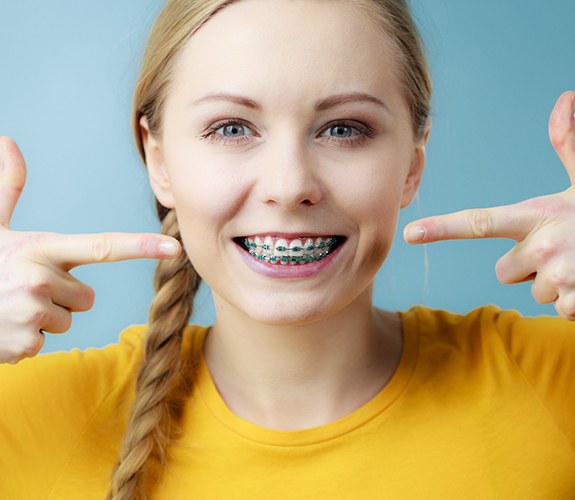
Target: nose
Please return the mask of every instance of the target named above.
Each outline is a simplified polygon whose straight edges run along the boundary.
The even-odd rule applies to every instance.
[[[323,196],[319,169],[311,153],[304,143],[293,140],[285,140],[277,144],[270,144],[268,152],[261,166],[261,171],[258,181],[259,197],[264,203],[278,206],[288,211],[292,211],[302,206],[310,206],[319,203]]]

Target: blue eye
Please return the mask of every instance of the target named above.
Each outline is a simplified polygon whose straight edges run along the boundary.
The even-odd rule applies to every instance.
[[[234,145],[248,142],[257,135],[253,128],[248,124],[239,119],[234,118],[219,122],[212,125],[207,132],[198,137],[202,140],[206,140],[211,142]]]
[[[375,134],[373,129],[367,125],[355,120],[343,120],[332,122],[326,125],[319,134],[319,137],[328,142],[340,146],[358,146],[364,144],[367,139],[373,138]]]
[[[247,135],[246,131],[247,127],[242,124],[238,123],[232,123],[221,127],[217,129],[222,136],[229,137],[241,137]]]
[[[332,137],[341,138],[349,138],[353,136],[355,131],[356,135],[358,133],[351,126],[340,124],[332,126],[328,129]]]

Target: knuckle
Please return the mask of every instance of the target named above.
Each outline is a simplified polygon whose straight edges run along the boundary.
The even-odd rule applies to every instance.
[[[560,195],[545,196],[533,199],[530,204],[533,207],[541,214],[541,217],[550,220],[555,220],[559,217],[565,214],[573,214],[574,208],[569,196],[564,196]]]
[[[567,297],[562,296],[555,302],[555,307],[560,316],[566,319],[575,320],[575,295],[571,294],[571,295]]]
[[[45,307],[39,306],[32,306],[25,312],[22,323],[26,325],[32,326],[38,329],[42,328],[42,327],[48,318],[48,312]]]
[[[553,257],[557,252],[558,247],[552,240],[548,238],[544,238],[539,240],[533,250],[533,254],[535,258],[538,263],[542,263],[547,261]]]
[[[556,259],[557,261],[546,268],[546,281],[552,286],[559,290],[565,292],[574,287],[575,281],[575,271],[573,268],[573,264],[564,260]]]
[[[27,332],[21,334],[18,339],[17,343],[8,348],[3,350],[1,357],[4,361],[14,364],[25,358],[33,357],[40,351],[44,344],[45,339],[43,334],[39,332]]]
[[[474,236],[479,238],[488,236],[491,232],[493,227],[493,220],[491,215],[488,209],[471,209],[468,215],[471,231]]]
[[[43,276],[36,275],[32,275],[25,281],[24,288],[28,293],[39,296],[49,296],[51,288],[49,281]]]
[[[0,353],[0,362],[5,362],[13,364],[17,362],[22,359],[22,351],[19,347],[14,345],[4,346],[3,347]]]
[[[566,277],[563,273],[559,272],[552,272],[549,276],[548,280],[551,285],[552,286],[557,289],[562,289],[566,287],[568,283]]]
[[[92,242],[92,251],[94,259],[98,262],[104,262],[109,260],[112,255],[112,244],[110,238],[104,235],[96,236]]]
[[[17,352],[14,350],[3,350],[0,354],[0,363],[6,363],[14,365],[20,362],[23,358],[21,354],[22,353]]]
[[[12,259],[20,259],[22,258],[27,259],[31,257],[41,255],[46,242],[50,237],[50,233],[27,233],[14,241],[10,246],[10,251],[7,256]]]
[[[21,354],[21,358],[28,358],[36,356],[42,348],[44,344],[45,338],[43,334],[37,333],[30,339],[28,343],[25,344]]]

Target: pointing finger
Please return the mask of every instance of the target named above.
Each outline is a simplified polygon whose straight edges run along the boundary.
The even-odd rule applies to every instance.
[[[404,230],[404,239],[409,243],[427,243],[444,240],[482,238],[510,238],[520,242],[531,231],[538,221],[537,214],[523,203],[519,204],[480,209],[469,209],[449,214],[425,218],[407,225]]]
[[[575,186],[575,92],[569,91],[561,95],[552,111],[549,123],[549,136],[554,148],[564,165],[570,177],[571,184]]]
[[[108,233],[94,234],[70,235],[55,234],[45,240],[42,247],[45,257],[55,265],[63,269],[68,270],[77,266],[96,263],[111,262],[148,258],[155,259],[177,258],[181,251],[181,247],[178,241],[168,236],[156,234]]]
[[[14,141],[8,137],[0,137],[0,227],[8,228],[14,210],[25,183],[26,177],[26,169],[24,159],[18,147]]]

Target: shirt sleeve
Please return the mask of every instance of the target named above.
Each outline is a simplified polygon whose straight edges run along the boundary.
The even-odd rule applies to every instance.
[[[503,341],[511,359],[517,366],[536,396],[552,417],[575,451],[575,322],[553,317],[521,317],[518,313],[510,311],[495,311],[493,314],[496,327]]]
[[[16,365],[0,365],[0,477],[0,498],[44,498],[49,496],[49,492],[91,418],[105,401],[131,389],[134,373],[141,359],[144,327],[132,327],[121,335],[120,343],[100,349],[43,355],[22,361]]]

